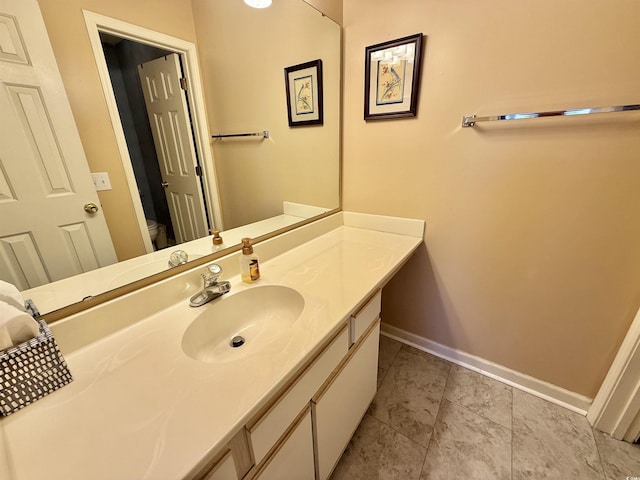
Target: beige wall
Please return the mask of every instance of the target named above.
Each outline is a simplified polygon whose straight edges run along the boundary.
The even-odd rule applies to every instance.
[[[304,1],[320,11],[339,24],[342,25],[343,19],[343,0],[304,0]]]
[[[82,9],[88,10],[193,42],[195,38],[190,0],[156,0],[152,2],[133,2],[129,0],[39,0],[40,6],[85,151],[92,172],[108,172],[113,189],[109,191],[98,192],[119,261],[146,253],[139,231],[107,108],[85,24]]]
[[[350,0],[344,3],[344,33],[345,37],[343,207],[350,210],[426,219],[425,245],[385,290],[383,313],[386,322],[445,345],[478,356],[580,394],[594,396],[640,303],[640,142],[638,113],[621,113],[581,118],[541,119],[460,129],[461,116],[639,103],[640,31],[637,27],[640,3],[634,0],[587,1],[513,0]],[[363,122],[363,79],[365,46],[421,32],[427,36],[417,119]]]
[[[267,10],[250,9],[242,2],[212,2],[208,0],[192,0],[209,125],[212,133],[236,133],[269,130],[270,139],[246,139],[217,140],[212,143],[225,230],[282,213],[282,201],[288,201],[330,208],[339,207],[340,27],[301,1],[274,2]],[[288,126],[284,76],[285,67],[307,62],[320,58],[323,62],[324,96],[324,125],[292,128]]]

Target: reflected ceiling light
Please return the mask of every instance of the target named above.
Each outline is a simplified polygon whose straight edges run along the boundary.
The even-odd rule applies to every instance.
[[[251,7],[256,8],[265,8],[270,6],[272,2],[272,0],[244,0],[244,3]]]

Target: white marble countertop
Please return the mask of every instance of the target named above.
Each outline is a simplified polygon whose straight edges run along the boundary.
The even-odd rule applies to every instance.
[[[198,308],[188,307],[188,298],[196,289],[198,272],[186,273],[129,295],[127,300],[116,300],[103,307],[116,316],[136,315],[127,302],[153,303],[169,285],[176,287],[178,301],[167,305],[158,298],[160,310],[143,318],[132,318],[127,326],[66,353],[64,329],[54,330],[74,378],[72,383],[14,414],[0,421],[0,477],[15,480],[56,479],[155,480],[184,478],[202,460],[218,451],[296,370],[307,359],[314,355],[321,345],[365,298],[385,284],[423,240],[421,235],[405,235],[342,225],[294,248],[284,247],[284,252],[261,263],[261,279],[253,285],[243,284],[237,274],[226,278],[232,285],[232,292],[214,302],[221,302],[241,291],[265,285],[284,285],[295,289],[305,298],[304,310],[289,332],[258,355],[239,348],[236,359],[223,363],[204,363],[190,358],[181,349],[181,339],[189,324],[214,303]],[[231,260],[237,262],[237,253]]]

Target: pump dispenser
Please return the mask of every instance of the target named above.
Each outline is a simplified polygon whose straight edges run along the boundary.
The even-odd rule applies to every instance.
[[[246,283],[252,283],[256,281],[260,278],[259,265],[259,261],[258,256],[254,253],[250,238],[244,237],[246,238],[242,238],[242,253],[240,256],[240,268],[242,280]]]
[[[212,238],[213,250],[216,251],[224,248],[223,244],[223,240],[221,236],[219,231],[211,228],[210,232],[213,236]]]

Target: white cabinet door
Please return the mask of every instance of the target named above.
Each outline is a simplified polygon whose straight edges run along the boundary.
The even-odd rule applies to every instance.
[[[377,374],[379,331],[379,320],[376,325],[357,348],[353,355],[327,389],[319,395],[312,407],[315,411],[315,419],[318,471],[318,480],[325,480],[329,477],[375,395],[377,384]]]
[[[255,480],[314,480],[315,476],[311,416],[310,409],[302,418],[281,446],[258,475]]]
[[[238,480],[238,475],[236,470],[232,453],[229,451],[222,459],[207,475],[203,480]]]
[[[269,451],[295,420],[298,414],[310,400],[338,365],[347,353],[348,349],[348,330],[346,326],[342,331],[324,351],[315,359],[313,363],[260,419],[253,425],[249,429],[255,462],[259,464],[265,457]]]

